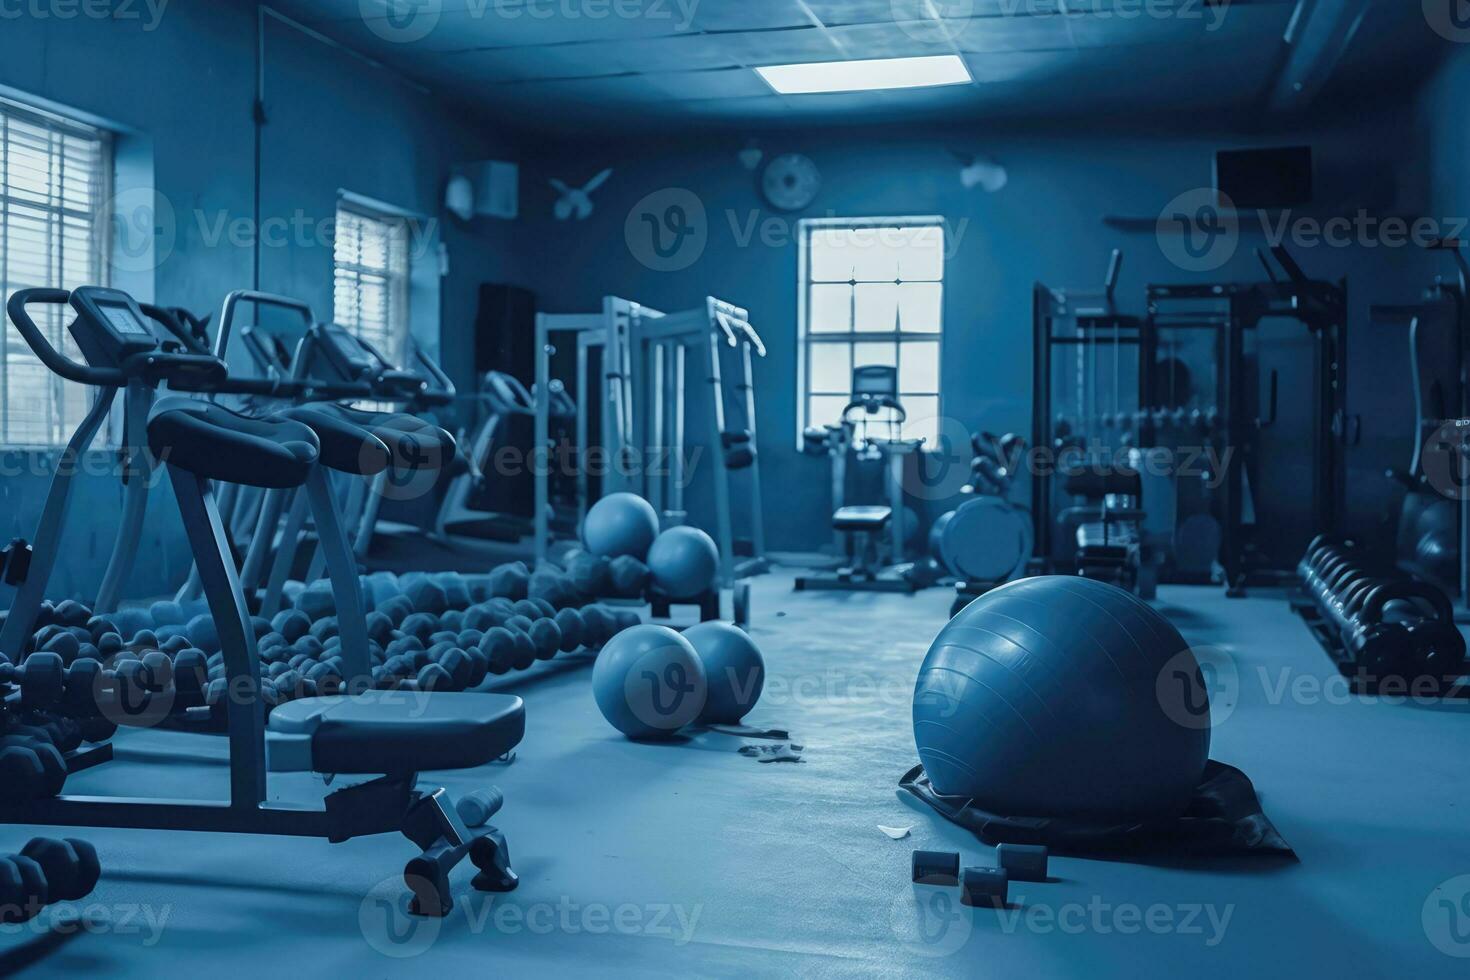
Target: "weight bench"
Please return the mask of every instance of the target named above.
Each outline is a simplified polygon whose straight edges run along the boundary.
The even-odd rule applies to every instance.
[[[844,534],[848,564],[830,576],[805,576],[795,579],[796,590],[828,590],[913,592],[915,587],[906,578],[883,578],[878,567],[877,544],[893,517],[892,507],[875,505],[852,505],[839,508],[833,515],[833,529]]]

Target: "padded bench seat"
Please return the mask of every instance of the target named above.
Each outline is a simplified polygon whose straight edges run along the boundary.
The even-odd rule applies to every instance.
[[[484,693],[375,691],[352,696],[304,698],[282,704],[273,710],[268,721],[267,749],[270,770],[349,774],[391,774],[475,767],[493,761],[519,744],[525,731],[524,702],[518,696]]]
[[[853,532],[874,532],[882,530],[891,518],[892,510],[887,506],[854,505],[841,507],[833,514],[833,526],[835,530]]]

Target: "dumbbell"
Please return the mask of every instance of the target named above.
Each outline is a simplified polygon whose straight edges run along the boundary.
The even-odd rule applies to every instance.
[[[0,858],[0,922],[11,924],[25,922],[35,917],[48,902],[49,896],[45,874],[41,867],[34,859],[19,854]]]
[[[63,901],[76,901],[85,897],[93,891],[100,876],[100,865],[95,848],[88,842],[74,838],[56,839],[36,837],[27,842],[19,854],[37,863],[44,875],[47,895],[45,905]]]
[[[67,765],[60,751],[45,732],[39,729],[23,727],[0,737],[0,801],[17,802],[55,797],[60,794],[67,776]]]

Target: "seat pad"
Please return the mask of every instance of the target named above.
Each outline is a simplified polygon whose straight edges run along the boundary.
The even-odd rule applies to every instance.
[[[364,476],[372,476],[386,469],[391,462],[388,447],[367,427],[350,420],[337,413],[332,405],[308,404],[287,409],[279,413],[280,417],[292,419],[310,427],[317,436],[321,446],[321,461],[324,466],[335,471]]]
[[[321,773],[356,774],[396,774],[434,770],[471,768],[488,763],[510,751],[521,741],[525,729],[524,702],[517,696],[485,693],[373,691],[351,696],[305,698],[280,704],[272,711],[268,724],[270,734],[289,740],[310,738],[310,770]]]
[[[891,518],[891,508],[887,506],[845,506],[837,510],[833,517],[833,526],[836,531],[876,531],[884,527]]]
[[[372,411],[333,404],[313,406],[319,410],[332,412],[349,423],[363,427],[384,443],[391,454],[391,464],[395,469],[413,472],[437,472],[450,464],[455,457],[457,449],[456,441],[452,434],[437,426],[407,413]]]
[[[319,455],[319,443],[312,429],[298,422],[278,417],[258,418],[240,414],[213,403],[178,395],[161,399],[152,407],[147,424],[149,448],[154,457],[200,477],[231,483],[274,489],[302,486]]]

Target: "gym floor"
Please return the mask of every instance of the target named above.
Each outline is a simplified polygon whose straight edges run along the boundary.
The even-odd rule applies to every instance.
[[[767,692],[747,723],[789,730],[803,761],[762,763],[737,751],[748,739],[709,732],[662,746],[628,742],[601,720],[591,696],[586,660],[553,661],[500,686],[527,699],[528,732],[512,763],[442,777],[452,791],[497,784],[507,800],[495,822],[507,835],[521,887],[504,897],[475,893],[463,868],[456,873],[456,911],[444,921],[403,918],[400,870],[412,846],[387,835],[334,845],[307,840],[90,830],[106,869],[96,892],[77,909],[49,908],[35,924],[0,927],[1,966],[14,967],[41,943],[49,950],[22,975],[155,976],[162,963],[177,975],[255,975],[268,964],[304,975],[564,975],[644,976],[672,971],[703,976],[1048,976],[1086,970],[1092,977],[1463,976],[1467,942],[1423,925],[1426,907],[1464,895],[1455,878],[1470,871],[1470,788],[1462,771],[1466,706],[1375,703],[1345,696],[1326,658],[1278,594],[1229,601],[1217,589],[1165,587],[1158,604],[1191,641],[1216,648],[1214,758],[1242,768],[1256,784],[1267,814],[1301,857],[1151,865],[1053,856],[1049,884],[1013,884],[1009,910],[969,910],[948,898],[958,892],[909,883],[910,852],[916,848],[960,850],[965,864],[992,864],[991,850],[896,790],[899,777],[917,761],[909,722],[913,677],[932,637],[946,619],[950,592],[936,588],[912,596],[793,592],[789,573],[753,579],[754,634],[768,661]],[[192,736],[142,732],[118,739],[120,764],[74,776],[68,791],[198,796],[225,792],[224,745]],[[320,798],[320,779],[273,776],[272,793],[284,799]],[[45,927],[93,906],[109,916],[63,938]],[[0,850],[14,850],[42,828],[7,827]],[[879,828],[913,828],[896,841]]]

